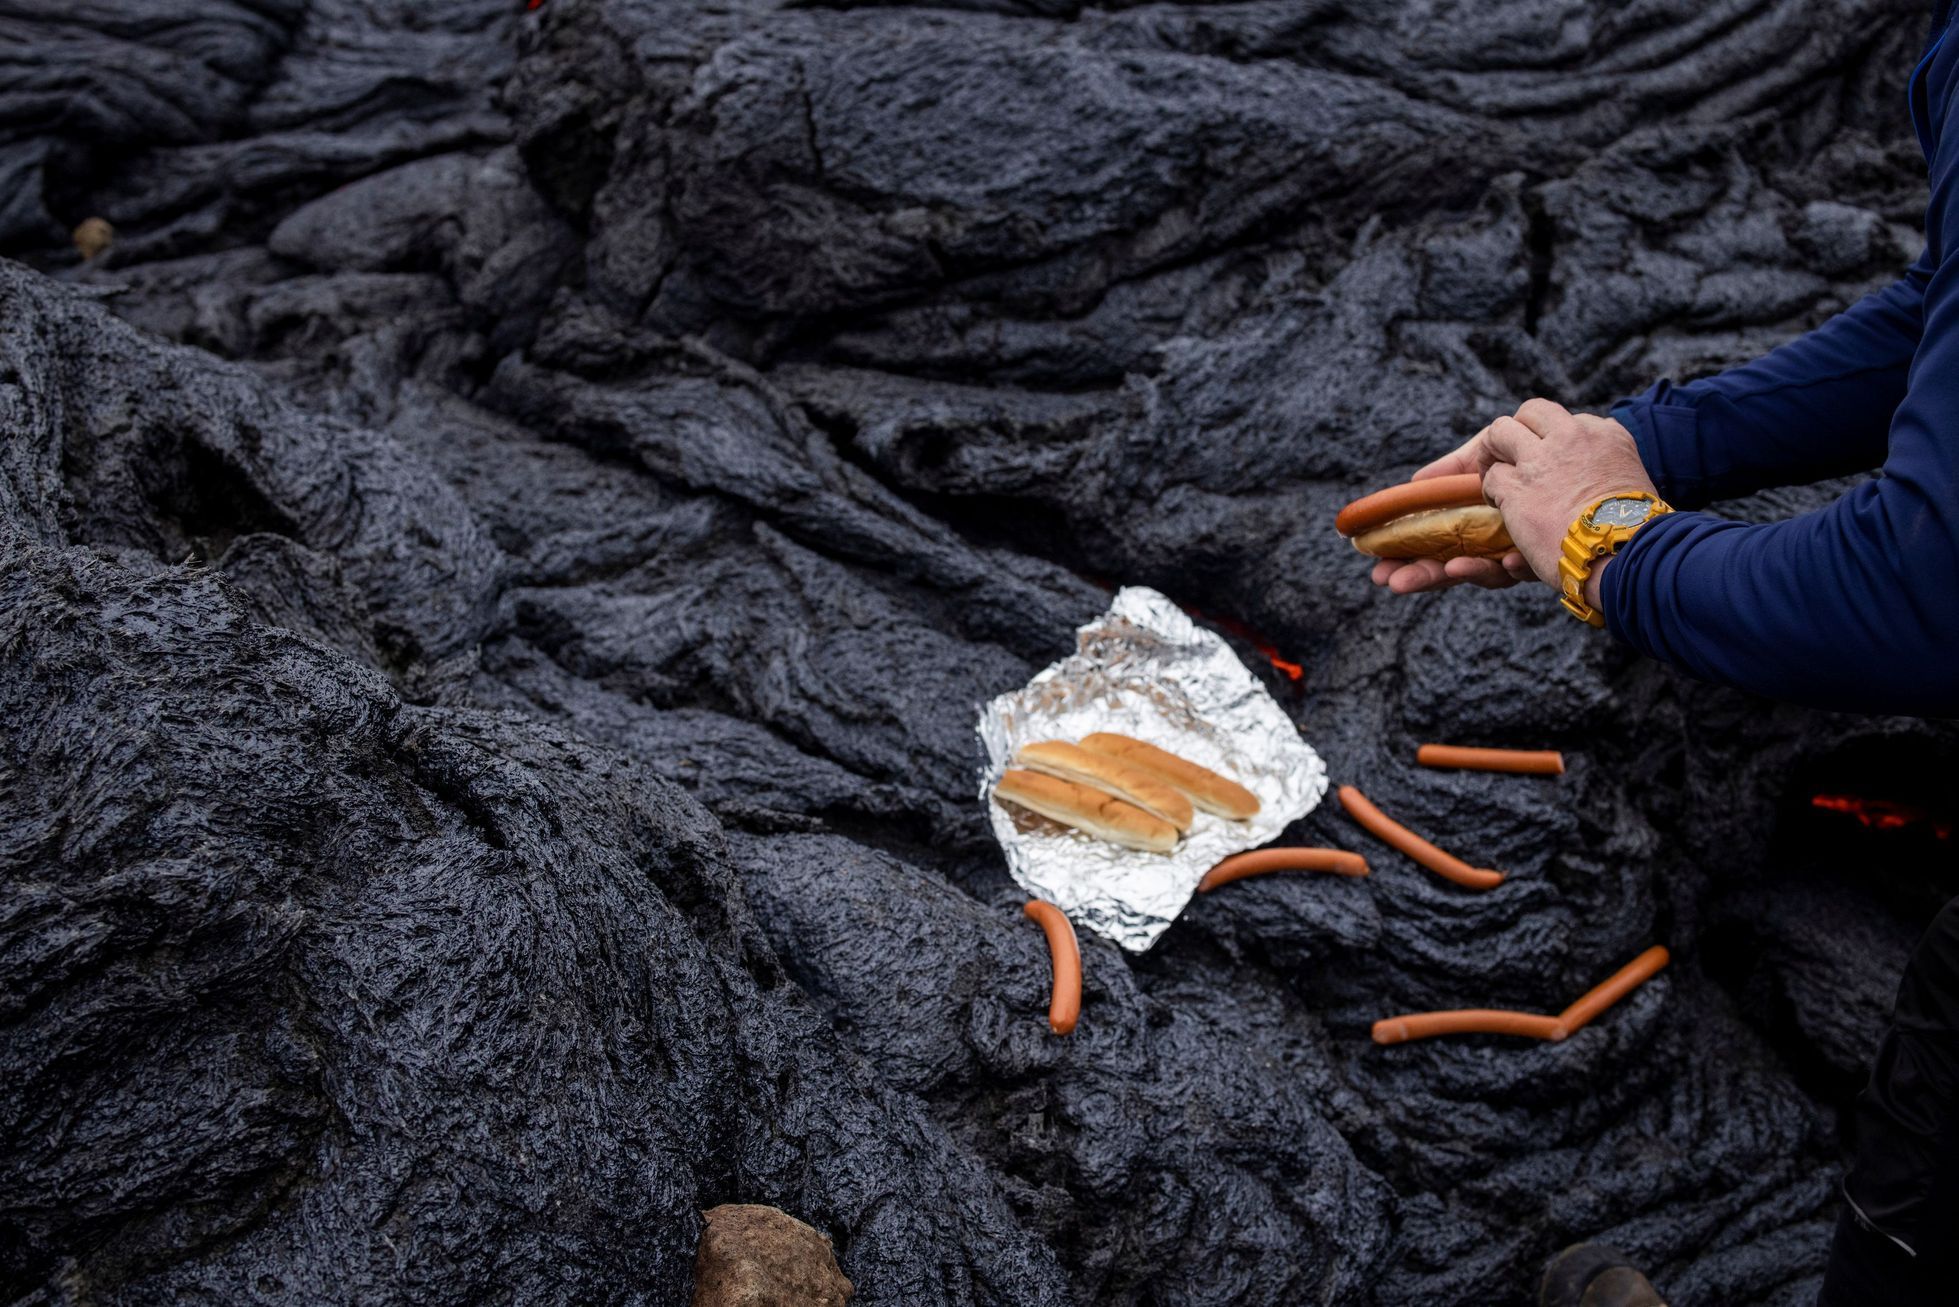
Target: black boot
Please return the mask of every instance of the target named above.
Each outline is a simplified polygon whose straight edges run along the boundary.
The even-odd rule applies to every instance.
[[[1617,1251],[1605,1245],[1582,1243],[1566,1249],[1548,1264],[1539,1293],[1539,1307],[1667,1307],[1648,1280]]]

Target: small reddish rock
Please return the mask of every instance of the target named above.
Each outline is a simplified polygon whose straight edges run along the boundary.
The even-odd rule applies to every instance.
[[[697,1252],[692,1307],[842,1307],[852,1298],[854,1287],[838,1268],[829,1239],[814,1228],[774,1207],[729,1203],[704,1212],[704,1227]]]

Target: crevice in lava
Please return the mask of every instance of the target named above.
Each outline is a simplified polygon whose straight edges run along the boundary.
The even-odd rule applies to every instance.
[[[858,425],[848,414],[801,402],[796,407],[805,419],[828,437],[834,449],[848,463],[871,478],[888,493],[959,535],[965,542],[977,548],[1005,550],[1038,558],[1084,577],[1092,575],[1086,552],[1063,513],[1048,504],[1006,495],[959,495],[921,490],[898,482],[857,440]],[[955,438],[949,431],[943,438],[948,442]]]
[[[1959,895],[1959,841],[1952,833],[1959,822],[1959,751],[1949,743],[1921,735],[1879,735],[1854,738],[1791,769],[1768,856],[1787,867],[1811,870],[1874,894],[1908,921],[1927,921],[1948,900]],[[1876,864],[1885,868],[1883,876],[1871,877],[1867,869]]]
[[[1528,334],[1535,337],[1551,293],[1551,274],[1555,258],[1556,227],[1546,211],[1542,194],[1535,185],[1524,189],[1521,200],[1527,220],[1527,239],[1529,282],[1524,312],[1523,330]]]

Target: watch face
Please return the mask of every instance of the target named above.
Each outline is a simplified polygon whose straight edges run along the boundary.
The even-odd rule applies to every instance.
[[[1592,521],[1595,526],[1606,527],[1625,527],[1641,524],[1651,513],[1653,505],[1649,500],[1625,497],[1615,497],[1603,501],[1593,512]]]

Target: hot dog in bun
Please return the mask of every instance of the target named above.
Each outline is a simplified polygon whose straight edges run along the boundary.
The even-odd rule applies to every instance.
[[[1351,503],[1336,516],[1336,528],[1363,553],[1382,558],[1445,560],[1461,556],[1498,558],[1515,548],[1497,509],[1484,501],[1480,476],[1470,473],[1407,482],[1373,493]]]

